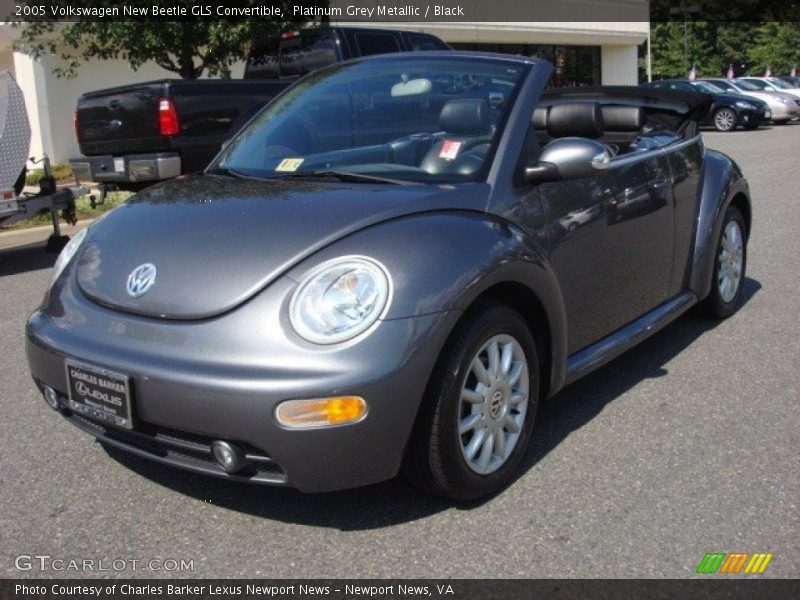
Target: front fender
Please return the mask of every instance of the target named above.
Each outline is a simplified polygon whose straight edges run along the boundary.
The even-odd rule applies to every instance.
[[[689,289],[700,299],[706,298],[711,289],[715,259],[716,244],[721,231],[724,214],[734,197],[741,194],[746,200],[749,214],[750,197],[748,184],[739,167],[731,158],[717,151],[706,150],[699,189],[700,197],[692,263],[689,280]]]
[[[345,255],[365,255],[380,261],[391,274],[394,288],[392,303],[384,320],[401,319],[448,311],[462,311],[493,286],[510,283],[520,284],[528,288],[538,299],[550,329],[551,390],[560,388],[563,382],[566,359],[566,316],[560,289],[543,250],[534,239],[501,218],[481,212],[465,211],[443,211],[416,214],[380,223],[337,241],[295,267],[287,275],[298,282],[312,269],[321,262]],[[455,320],[441,320],[449,327],[454,327]],[[448,331],[438,339],[446,340]]]

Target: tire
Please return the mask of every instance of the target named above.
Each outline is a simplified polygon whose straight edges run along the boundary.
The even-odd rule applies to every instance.
[[[773,120],[773,123],[776,125],[786,125],[789,121],[789,119],[782,119],[780,120]]]
[[[725,214],[720,234],[716,244],[714,269],[711,290],[709,294],[699,305],[700,312],[706,316],[718,318],[726,318],[735,313],[740,304],[745,281],[747,252],[747,231],[745,221],[739,209],[733,206],[729,206]],[[739,234],[739,243],[732,242],[734,247],[739,246],[738,260],[736,251],[731,255],[731,237],[736,230]],[[735,280],[735,289],[731,289],[725,282],[731,274],[738,271],[739,275]],[[723,266],[723,257],[728,258],[731,262]],[[737,263],[739,268],[734,268]]]
[[[469,312],[450,337],[441,354],[429,383],[409,444],[402,469],[403,476],[414,485],[432,494],[459,501],[472,500],[497,492],[510,481],[525,453],[532,432],[539,395],[539,365],[536,345],[526,322],[516,311],[500,304],[487,304]],[[461,390],[479,385],[473,369],[473,359],[478,358],[492,373],[486,344],[498,342],[499,360],[495,360],[496,370],[503,377],[503,366],[510,364],[509,373],[520,372],[516,385],[496,388],[494,382],[486,393]],[[480,429],[488,443],[477,444],[472,466],[467,457],[471,443],[476,441]],[[469,419],[478,423],[462,434],[458,429]],[[502,361],[507,346],[513,347],[512,361]],[[504,429],[508,419],[516,420],[516,432]],[[487,465],[480,467],[484,454],[489,454]],[[520,396],[527,396],[527,402],[519,401]],[[475,397],[483,397],[482,401],[475,403]],[[462,391],[469,399],[462,400]],[[503,443],[497,441],[501,435]]]
[[[727,107],[723,107],[714,112],[713,119],[714,125],[718,132],[727,132],[735,130],[738,122],[738,117],[735,111]]]
[[[570,232],[574,232],[578,227],[578,223],[576,222],[572,222],[568,224],[567,230]]]

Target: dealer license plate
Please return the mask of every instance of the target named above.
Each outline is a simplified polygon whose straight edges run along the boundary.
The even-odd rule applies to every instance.
[[[123,374],[103,368],[88,365],[72,360],[65,361],[67,379],[69,408],[88,417],[121,427],[131,429],[133,426],[131,412],[130,378]]]

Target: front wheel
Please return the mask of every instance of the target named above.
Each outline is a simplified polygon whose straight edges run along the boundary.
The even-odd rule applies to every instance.
[[[714,115],[714,124],[717,130],[723,132],[731,131],[735,129],[737,124],[738,118],[735,112],[729,108],[719,108]]]
[[[742,296],[746,265],[746,257],[747,231],[745,222],[740,209],[730,205],[726,211],[720,235],[717,244],[712,286],[710,293],[700,305],[700,311],[709,316],[720,318],[725,318],[731,315],[738,309]]]
[[[535,343],[524,319],[515,311],[505,306],[492,304],[475,311],[456,329],[437,363],[413,432],[403,467],[403,474],[414,484],[434,494],[456,500],[470,500],[493,493],[509,482],[525,453],[531,434],[539,396],[539,364]]]

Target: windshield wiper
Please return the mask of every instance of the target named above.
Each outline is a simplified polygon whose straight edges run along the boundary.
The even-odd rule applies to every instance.
[[[288,177],[299,178],[319,178],[336,179],[340,181],[344,181],[368,183],[375,183],[401,185],[416,185],[416,182],[382,177],[332,169],[321,170],[291,173]]]

